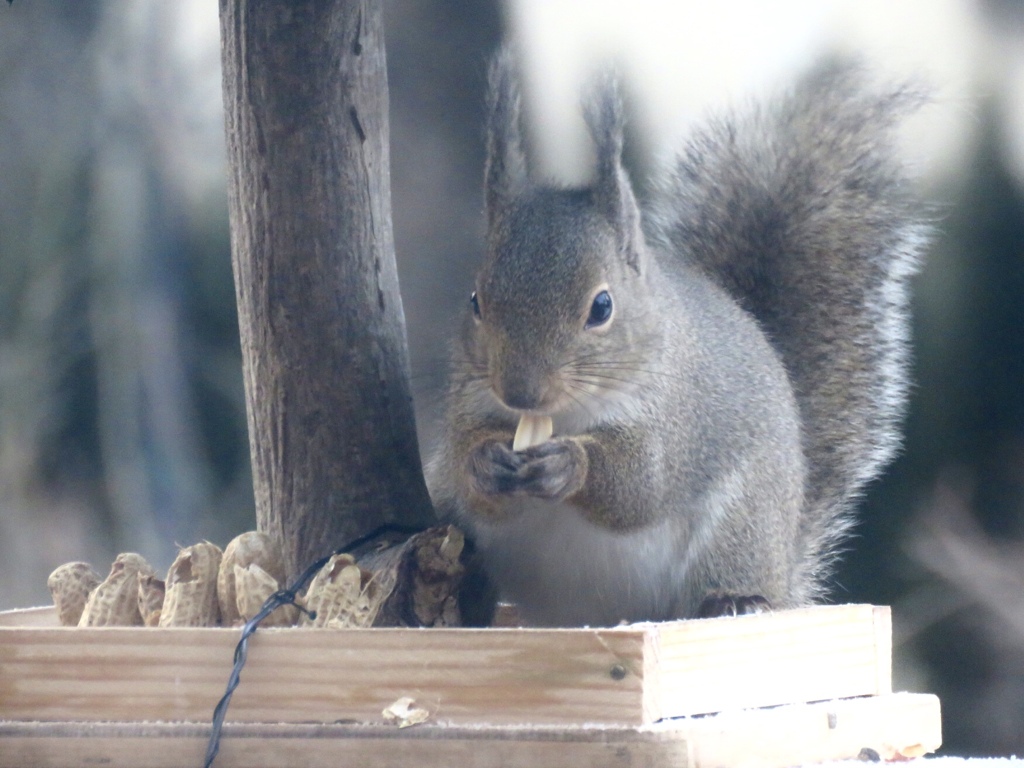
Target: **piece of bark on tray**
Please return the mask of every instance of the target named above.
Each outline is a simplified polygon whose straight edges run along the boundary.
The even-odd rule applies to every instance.
[[[463,561],[466,554],[464,536],[455,526],[440,526],[427,529],[398,542],[384,538],[355,554],[335,555],[313,578],[305,598],[306,608],[317,612],[317,618],[302,622],[308,626],[349,627],[449,627],[462,625],[458,596],[466,569]]]

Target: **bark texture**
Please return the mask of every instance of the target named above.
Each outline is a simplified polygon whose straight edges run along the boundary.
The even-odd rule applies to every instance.
[[[394,259],[390,203],[386,70],[382,24],[382,0],[221,0],[220,7],[233,264],[239,315],[258,529],[283,542],[289,579],[311,561],[385,522],[428,524],[432,517],[418,452],[409,383],[405,328]]]
[[[362,553],[335,555],[314,577],[304,597],[306,607],[316,612],[316,618],[303,620],[304,625],[335,627],[462,627],[461,594],[468,556],[462,532],[453,526],[437,526],[404,538],[383,537]]]

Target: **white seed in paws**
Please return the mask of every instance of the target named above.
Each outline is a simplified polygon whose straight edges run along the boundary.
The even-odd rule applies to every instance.
[[[553,433],[553,423],[551,417],[543,415],[538,416],[523,414],[520,419],[513,442],[513,451],[519,451],[534,447],[547,441]]]

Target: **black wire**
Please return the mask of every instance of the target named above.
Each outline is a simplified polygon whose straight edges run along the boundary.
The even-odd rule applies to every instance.
[[[273,593],[264,603],[259,612],[242,627],[241,636],[236,646],[233,665],[224,694],[215,707],[212,720],[212,728],[203,768],[210,768],[219,752],[221,732],[231,698],[239,684],[241,672],[246,662],[248,650],[248,642],[262,621],[280,606],[288,604],[295,605],[312,620],[316,618],[316,613],[296,604],[296,595],[320,569],[335,555],[354,552],[375,539],[389,533],[412,535],[422,532],[425,528],[390,524],[384,524],[364,535],[343,545],[310,565],[290,587]]]

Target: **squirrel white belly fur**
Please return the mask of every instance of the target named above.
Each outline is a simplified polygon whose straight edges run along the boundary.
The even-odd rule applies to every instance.
[[[641,212],[622,166],[622,109],[613,82],[604,80],[587,105],[586,117],[597,149],[597,181],[589,188],[539,186],[529,176],[521,138],[519,94],[513,57],[503,49],[491,68],[486,173],[487,251],[455,351],[443,437],[427,466],[428,485],[440,514],[462,525],[474,537],[484,567],[501,595],[517,603],[528,622],[546,625],[603,625],[807,604],[820,598],[836,544],[847,531],[852,501],[895,451],[906,386],[906,282],[926,237],[907,193],[892,134],[898,119],[922,100],[910,87],[874,88],[858,64],[831,61],[810,74],[790,95],[748,113],[714,120],[682,149],[647,210]],[[513,437],[523,415],[552,419],[553,435],[538,445],[513,450]]]

